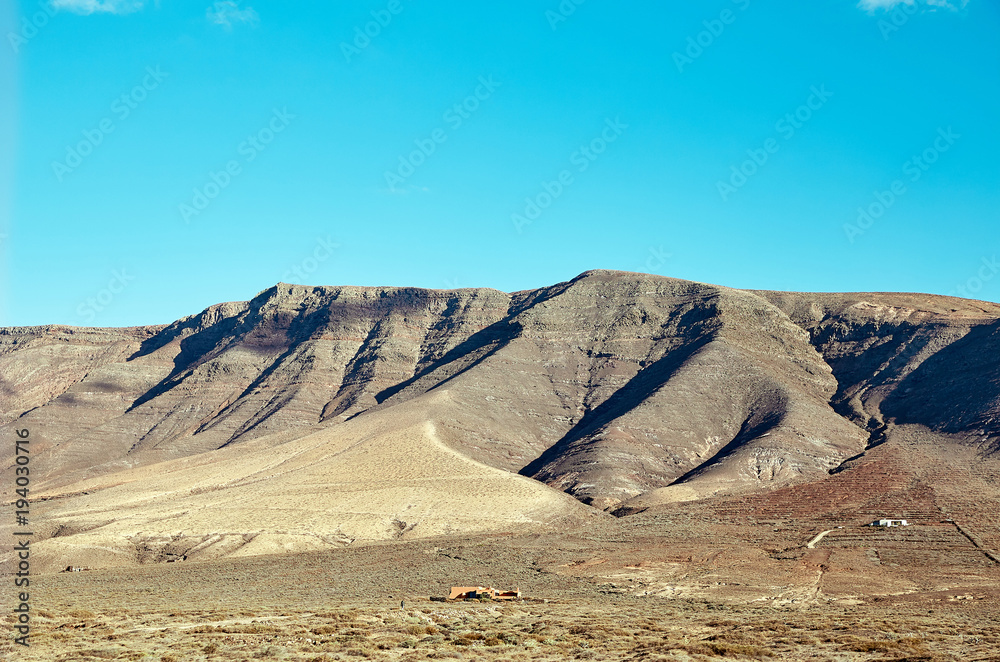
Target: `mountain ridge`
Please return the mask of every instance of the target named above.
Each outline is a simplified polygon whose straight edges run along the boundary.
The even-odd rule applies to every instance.
[[[53,498],[142,469],[220,453],[236,465],[211,470],[221,486],[246,454],[283,454],[304,437],[334,440],[355,429],[372,448],[394,449],[392,420],[407,420],[476,466],[484,466],[575,498],[583,510],[561,507],[565,517],[584,522],[587,509],[623,514],[695,500],[736,497],[825,481],[834,471],[894,436],[896,428],[918,426],[943,444],[963,443],[990,461],[1000,437],[1000,305],[931,295],[878,293],[818,294],[741,290],[645,274],[593,270],[554,286],[512,293],[483,288],[452,290],[388,287],[274,285],[245,302],[220,303],[166,325],[112,329],[50,326],[0,329],[0,389],[6,395],[0,427],[32,429],[34,487]],[[401,505],[394,501],[369,517],[390,523]],[[329,496],[331,517],[354,521],[336,505],[342,497]],[[297,474],[279,475],[291,491],[302,488]],[[364,524],[370,535],[389,535],[392,527]],[[427,434],[404,434],[427,453]],[[66,524],[71,518],[63,503],[51,515]],[[452,516],[469,523],[461,508],[477,509],[473,497]],[[458,461],[441,455],[441,471]],[[8,451],[3,460],[8,474],[14,466]]]

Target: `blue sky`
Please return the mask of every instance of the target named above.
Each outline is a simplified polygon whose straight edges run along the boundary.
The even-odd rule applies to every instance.
[[[689,3],[514,0],[485,6],[455,1],[367,0],[344,3],[264,0],[28,0],[0,7],[0,210],[4,275],[0,325],[61,324],[111,326],[168,322],[217,302],[247,299],[278,281],[312,284],[406,285],[436,288],[487,286],[510,291],[552,284],[593,268],[640,271],[737,287],[814,291],[920,291],[1000,301],[997,230],[1000,211],[1000,5],[988,0],[766,3],[759,0],[717,0]]]

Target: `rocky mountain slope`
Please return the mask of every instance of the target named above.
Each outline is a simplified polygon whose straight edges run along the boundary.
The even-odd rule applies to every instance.
[[[170,474],[189,490],[248,489],[266,456],[278,463],[267,489],[306,494],[327,493],[325,535],[350,538],[396,536],[402,502],[394,497],[356,517],[359,505],[341,495],[380,482],[379,469],[404,461],[405,453],[449,453],[429,473],[395,477],[423,494],[419,531],[439,531],[448,518],[478,531],[488,523],[582,521],[602,510],[623,514],[661,504],[752,493],[820,481],[888,439],[896,426],[915,426],[988,460],[996,456],[1000,434],[1000,305],[944,297],[908,294],[809,294],[744,291],[642,274],[594,271],[551,287],[510,294],[487,289],[443,291],[379,287],[307,287],[280,283],[247,302],[220,304],[166,326],[119,329],[85,329],[61,326],[0,329],[0,421],[7,437],[15,427],[31,429],[33,486],[51,498],[50,522],[76,532],[80,513],[96,506],[106,517],[88,516],[87,526],[107,526],[116,498],[134,505],[116,534],[126,539],[144,503],[168,491],[162,477]],[[441,498],[450,505],[435,516],[435,495],[461,465],[499,486],[489,499],[506,490],[525,496],[476,519],[487,493],[468,487]],[[279,526],[276,521],[254,528],[252,518],[226,532],[221,521],[178,520],[189,535],[246,535]],[[315,460],[319,469],[289,469],[306,439],[326,449]],[[370,458],[354,465],[340,454],[353,447]],[[13,462],[9,447],[1,452],[8,486]],[[180,479],[187,461],[198,464],[197,479]],[[265,498],[247,493],[235,500],[245,506]],[[171,513],[192,511],[191,502],[170,504]],[[98,500],[73,495],[96,489],[107,493]],[[395,444],[403,438],[418,440],[404,453]],[[435,471],[443,472],[440,486],[427,482]],[[567,504],[557,490],[577,498]]]

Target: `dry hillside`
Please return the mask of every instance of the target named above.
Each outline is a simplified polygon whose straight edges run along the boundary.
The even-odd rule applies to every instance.
[[[695,510],[755,521],[861,519],[895,509],[921,519],[961,518],[977,545],[1000,548],[997,454],[1000,435],[1000,305],[937,296],[909,294],[811,294],[745,291],[642,274],[594,271],[551,287],[510,294],[482,288],[445,291],[380,287],[307,287],[280,283],[247,302],[220,304],[165,326],[116,329],[56,326],[0,329],[0,422],[8,438],[14,429],[30,428],[38,561],[50,570],[70,564],[100,566],[334,548],[358,541],[516,530],[567,531],[611,518]],[[11,499],[13,458],[8,444],[3,447],[5,497]]]

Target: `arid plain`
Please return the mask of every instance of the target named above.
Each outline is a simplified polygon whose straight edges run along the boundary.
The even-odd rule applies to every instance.
[[[32,647],[4,648],[24,660],[477,659],[711,659],[721,657],[836,660],[1000,660],[1000,335],[1000,305],[919,294],[803,294],[743,291],[641,274],[595,271],[552,287],[511,294],[489,290],[275,286],[248,302],[221,304],[166,326],[103,330],[59,326],[0,329],[0,383],[4,437],[28,428],[32,441]],[[527,600],[513,604],[430,602],[460,584],[519,587]],[[4,494],[13,502],[15,456],[4,447]],[[880,517],[906,518],[910,526],[888,529],[864,526]]]

